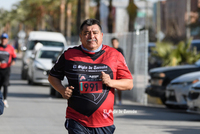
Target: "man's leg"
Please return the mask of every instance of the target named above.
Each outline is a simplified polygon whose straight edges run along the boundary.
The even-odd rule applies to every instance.
[[[93,128],[93,130],[92,134],[113,134],[115,130],[115,125],[111,125],[113,126],[102,127],[98,128]]]
[[[3,96],[5,101],[7,99],[8,87],[9,86],[3,86],[4,91],[3,92]]]
[[[86,127],[85,127],[76,121],[72,119],[66,119],[65,126],[65,127],[68,131],[68,134],[91,134],[89,129]]]

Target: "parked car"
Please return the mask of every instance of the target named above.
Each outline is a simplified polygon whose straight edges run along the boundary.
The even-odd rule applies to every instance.
[[[196,113],[200,114],[200,82],[198,82],[194,84],[193,85],[190,89],[189,92],[187,99],[187,103],[188,107],[187,112],[192,113]]]
[[[148,70],[152,69],[153,68],[160,67],[162,64],[162,60],[158,57],[152,55],[152,52],[155,53],[157,52],[153,52],[152,49],[153,48],[157,47],[155,46],[157,45],[153,42],[149,42],[148,47]]]
[[[36,53],[31,55],[30,61],[28,65],[28,84],[36,84],[34,83],[41,84],[49,84],[48,78],[47,71],[51,69],[53,65],[52,63],[52,59],[53,59],[59,55],[62,50],[62,48],[58,47],[41,47]]]
[[[38,42],[42,44],[43,44],[43,46],[53,47],[57,47],[64,48],[62,47],[67,46],[67,43],[65,38],[61,33],[55,32],[37,31],[33,31],[29,33],[29,35],[26,46],[22,46],[21,50],[23,51],[22,63],[21,74],[21,78],[25,80],[27,79],[27,75],[28,67],[30,59],[30,57],[35,46]]]
[[[192,40],[191,45],[191,49],[195,49],[194,48],[198,51],[196,52],[200,52],[200,40],[198,39],[194,39],[196,40]]]
[[[58,92],[50,85],[50,95],[55,96],[57,98],[62,98],[62,95]],[[69,46],[64,47],[64,48],[59,55],[59,56],[55,57],[52,61],[53,66],[54,65],[60,56],[61,54],[69,48],[73,47],[76,45],[71,46],[73,45]],[[68,85],[68,80],[65,76],[64,78],[61,82],[64,87],[67,87]],[[50,70],[47,71],[47,72],[48,73]]]
[[[167,107],[172,108],[187,108],[187,98],[189,91],[190,87],[195,83],[199,81],[200,81],[200,71],[195,72],[189,73],[180,76],[172,80],[168,85],[166,89],[166,101],[165,103]]]
[[[199,71],[200,71],[200,60],[198,60],[195,64],[189,65],[183,65],[172,67],[162,67],[151,69],[149,72],[150,78],[149,85],[146,87],[145,92],[149,95],[153,97],[159,97],[163,103],[164,104],[165,104],[166,98],[165,91],[167,86],[171,81],[172,80],[176,78],[181,75],[192,72]]]

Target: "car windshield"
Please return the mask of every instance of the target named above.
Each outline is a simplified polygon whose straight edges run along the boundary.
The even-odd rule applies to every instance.
[[[199,53],[200,49],[200,42],[193,42],[191,45],[192,49],[194,49],[195,48]]]
[[[42,50],[38,52],[40,53],[37,55],[37,58],[44,58],[53,59],[57,58],[60,53],[60,51],[50,51],[46,50]]]
[[[44,45],[42,46],[46,46],[57,47],[64,47],[64,44],[62,42],[48,41],[44,41],[36,40],[34,41],[29,41],[28,44],[28,50],[33,50],[35,45],[39,42],[42,44]]]
[[[195,65],[200,66],[200,60],[199,60],[195,62]]]

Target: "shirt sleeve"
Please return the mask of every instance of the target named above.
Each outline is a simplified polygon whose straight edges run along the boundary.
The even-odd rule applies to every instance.
[[[64,74],[65,62],[65,58],[63,53],[52,68],[49,73],[50,75],[59,79],[62,80],[64,79]]]
[[[13,48],[12,53],[13,51],[12,56],[12,60],[16,61],[17,57],[16,53],[14,48],[12,47]]]
[[[131,72],[129,71],[131,70],[129,70],[124,57],[120,52],[119,54],[117,64],[117,74],[116,79],[133,79],[132,76]]]

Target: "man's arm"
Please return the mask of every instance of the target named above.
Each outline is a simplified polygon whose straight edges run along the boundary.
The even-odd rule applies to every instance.
[[[62,96],[63,98],[68,99],[71,97],[73,91],[71,91],[75,88],[72,86],[65,87],[61,84],[61,80],[57,78],[50,75],[48,76],[48,80],[55,90],[59,92]]]
[[[120,90],[131,90],[133,87],[133,79],[123,79],[115,80],[111,79],[109,75],[104,72],[102,72],[102,76],[101,76],[103,84],[107,85],[106,86]]]

